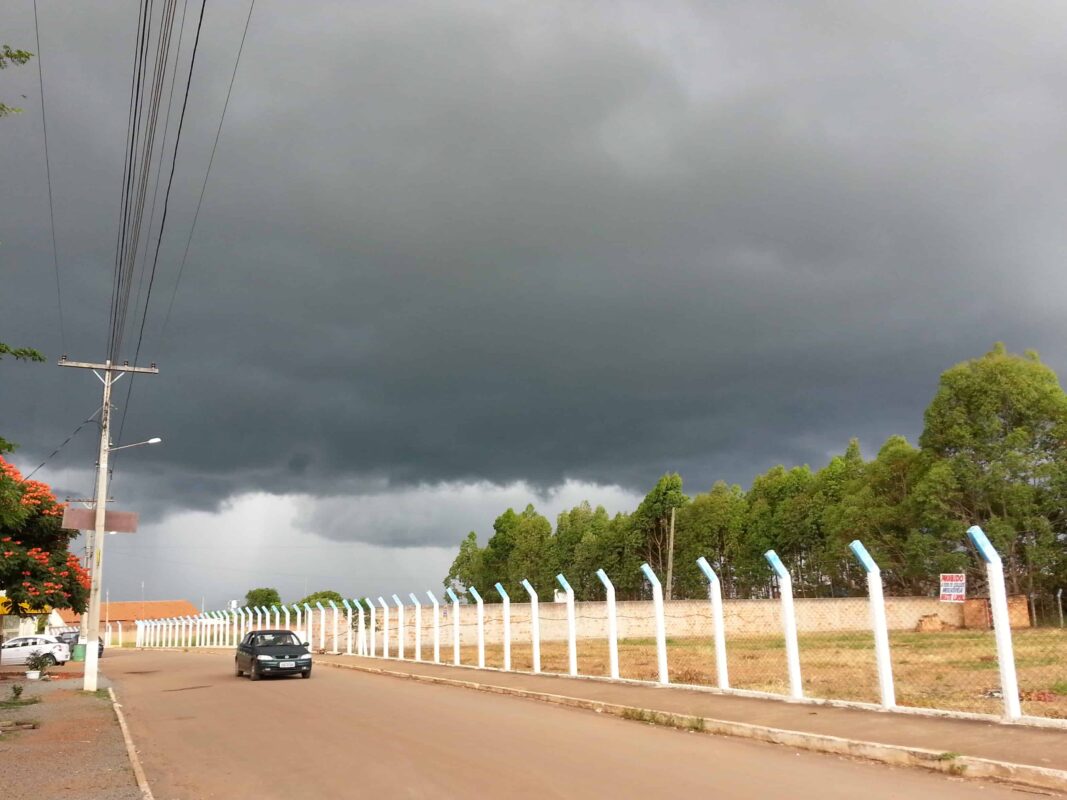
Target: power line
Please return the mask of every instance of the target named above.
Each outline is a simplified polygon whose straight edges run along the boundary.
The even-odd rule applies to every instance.
[[[202,1],[190,62],[186,86],[174,144],[171,166],[164,198],[160,227],[150,272],[144,307],[133,363],[137,364],[141,347],[157,269],[161,243],[163,239],[169,206],[169,201],[184,122],[186,114],[195,64],[207,0]],[[121,438],[135,376],[131,376],[131,380],[128,386],[127,397],[119,427],[119,437]]]
[[[139,121],[140,104],[139,100],[149,25],[149,0],[142,0],[139,11],[137,32],[135,38],[135,58],[131,79],[126,150],[121,188],[120,211],[120,223],[117,230],[115,268],[109,317],[108,350],[109,360],[114,360],[117,356],[116,329],[117,315],[120,299],[122,268],[122,256],[126,239],[130,211],[129,198],[131,183],[133,179],[134,157]]]
[[[256,0],[252,0],[246,20],[218,127],[196,207],[174,287],[160,335],[161,342],[163,341],[183,274],[197,222],[216,152],[242,53]]]
[[[65,330],[62,307],[60,278],[54,216],[54,206],[46,121],[42,52],[40,43],[37,2],[34,0],[33,4],[40,92],[41,96],[41,111],[48,191],[53,258],[56,284],[57,308],[62,351],[66,353]]]
[[[42,468],[47,462],[61,451],[84,427],[87,424],[95,421],[95,412],[92,416],[86,419],[76,427],[74,431],[34,469],[24,477],[24,480],[28,480]]]
[[[173,108],[174,92],[178,70],[177,66],[180,60],[186,18],[188,6],[188,0],[184,0],[182,16],[178,26],[179,34],[174,63],[174,68],[171,72],[171,78],[167,106],[167,113],[164,121],[163,138],[159,151],[156,167],[157,180],[154,189],[149,221],[149,232],[155,228],[156,208],[159,195],[159,187],[158,176],[162,173],[167,133],[170,129],[170,119]],[[144,270],[142,270],[138,284],[138,291],[134,307],[140,307],[144,280]],[[147,237],[142,260],[147,260],[151,237]],[[127,391],[127,403],[131,392]]]

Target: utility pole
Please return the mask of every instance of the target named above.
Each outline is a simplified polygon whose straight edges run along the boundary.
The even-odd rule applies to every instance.
[[[111,449],[110,437],[111,393],[113,384],[128,372],[157,374],[158,370],[154,363],[149,367],[130,367],[126,361],[120,366],[113,366],[109,359],[104,364],[69,361],[65,354],[58,362],[58,366],[92,369],[103,385],[103,398],[101,412],[101,434],[97,470],[96,494],[94,503],[95,523],[91,539],[90,590],[86,635],[85,664],[83,690],[95,692],[97,688],[98,668],[98,653],[97,640],[100,634],[100,597],[102,578],[102,565],[108,477],[108,460]]]
[[[672,600],[673,590],[673,573],[674,555],[675,527],[676,509],[672,506],[668,542],[668,556],[665,591],[665,600]]]

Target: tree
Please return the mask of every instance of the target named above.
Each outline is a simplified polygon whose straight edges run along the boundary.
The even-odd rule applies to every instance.
[[[12,347],[0,341],[0,360],[2,360],[4,355],[12,355],[16,360],[40,362],[45,361],[45,357],[39,352],[31,348],[22,348]],[[10,452],[16,449],[17,445],[0,437],[0,453]],[[0,55],[0,68],[2,68],[3,57]],[[5,107],[0,102],[0,111]],[[0,116],[4,115],[0,112]]]
[[[444,586],[451,589],[459,595],[465,594],[469,586],[484,586],[484,557],[482,549],[478,546],[476,533],[472,530],[464,539],[444,581]]]
[[[88,600],[89,578],[75,555],[69,552],[69,543],[78,533],[61,528],[63,506],[57,502],[49,487],[41,482],[24,479],[15,467],[0,457],[0,589],[5,591],[15,613],[24,616],[41,607],[70,608],[79,613],[84,611]]]
[[[653,489],[648,493],[632,516],[633,523],[642,540],[644,558],[661,580],[665,579],[668,558],[671,509],[680,509],[689,502],[689,498],[682,492],[682,478],[676,473],[668,473],[660,477]]]
[[[315,609],[317,603],[321,602],[324,606],[328,606],[328,601],[332,600],[336,605],[341,605],[344,598],[340,593],[332,590],[321,590],[310,594],[297,602],[295,605],[302,606],[306,604]]]
[[[735,591],[734,568],[744,531],[747,502],[744,491],[737,485],[730,486],[719,480],[708,493],[699,494],[678,513],[675,576],[676,597],[706,597],[706,580],[696,565],[696,559],[702,556],[708,560],[722,583],[725,596],[733,596]]]
[[[1009,353],[1001,342],[985,355],[954,366],[942,374],[937,393],[924,414],[925,427],[919,441],[922,449],[945,466],[939,501],[947,514],[959,522],[959,531],[972,524],[982,525],[1004,558],[1007,579],[1012,592],[1052,589],[1049,580],[1064,558],[1067,487],[1067,400],[1054,371],[1042,363],[1033,350],[1022,356]]]
[[[249,607],[259,607],[264,606],[268,607],[281,605],[281,597],[277,590],[273,588],[255,588],[249,590],[245,596],[245,604]]]
[[[604,595],[603,586],[595,574],[596,570],[604,566],[600,551],[611,520],[602,505],[593,510],[588,502],[583,502],[577,506],[558,515],[555,533],[551,540],[553,573],[565,573],[579,600],[602,599]]]
[[[34,54],[24,50],[18,49],[14,49],[5,44],[0,47],[0,70],[5,69],[11,65],[23,65],[31,59]],[[9,106],[0,101],[0,118],[12,114],[21,113],[22,109]]]

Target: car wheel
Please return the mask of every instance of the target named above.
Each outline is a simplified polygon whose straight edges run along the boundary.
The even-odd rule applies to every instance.
[[[303,679],[307,679],[311,677],[311,670],[307,670],[309,671],[303,672],[301,674],[301,678]]]
[[[46,654],[46,660],[49,666],[54,666],[58,663],[54,655],[50,654]]]
[[[235,677],[243,677],[244,672],[239,666],[237,661],[235,658]]]
[[[260,678],[255,662],[252,662],[249,669],[249,676],[250,680],[254,681],[258,681]]]

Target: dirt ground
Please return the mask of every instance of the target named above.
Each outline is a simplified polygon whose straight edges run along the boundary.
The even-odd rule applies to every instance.
[[[897,632],[889,636],[898,705],[999,714],[1003,708],[999,693],[999,675],[992,631],[944,631],[925,633]],[[863,631],[828,634],[802,634],[798,637],[805,692],[810,697],[879,702],[873,638]],[[1067,718],[1067,629],[1031,629],[1012,632],[1024,713],[1036,716]],[[784,640],[781,636],[733,637],[727,641],[729,681],[733,687],[784,694],[788,692]],[[704,685],[716,685],[714,650],[711,638],[669,638],[668,665],[671,682]],[[620,677],[655,681],[658,677],[655,644],[653,639],[631,639],[619,641]],[[577,644],[578,672],[587,675],[608,675],[609,654],[606,640],[580,640]],[[543,642],[541,647],[542,669],[547,672],[567,673],[566,642]],[[512,669],[532,670],[532,650],[529,642],[512,642]],[[503,667],[503,645],[486,646],[486,666]],[[477,648],[469,645],[460,649],[463,664],[477,664]],[[442,647],[443,660],[450,659],[451,649]]]
[[[80,670],[71,665],[71,669],[57,668],[53,672],[57,680],[27,682],[19,671],[6,670],[0,674],[0,720],[35,721],[39,728],[0,735],[0,794],[7,800],[68,800],[74,796],[97,800],[134,800],[141,797],[129,761],[121,732],[105,688],[93,695],[81,692]],[[23,685],[22,700],[37,699],[36,703],[16,707],[11,704],[11,685]]]

